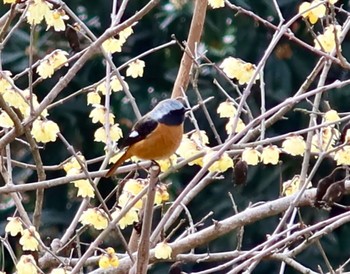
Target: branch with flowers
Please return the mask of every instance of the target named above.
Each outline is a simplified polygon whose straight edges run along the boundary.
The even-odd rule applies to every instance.
[[[251,9],[228,0],[171,0],[167,3],[157,0],[151,0],[136,4],[129,1],[111,1],[109,8],[110,20],[107,27],[100,31],[68,3],[58,0],[2,0],[6,11],[0,19],[0,123],[1,175],[3,183],[0,187],[0,205],[6,216],[2,223],[0,273],[166,273],[248,273],[261,271],[263,263],[270,263],[283,274],[288,268],[301,273],[336,273],[348,270],[348,259],[332,260],[326,241],[329,236],[334,237],[339,229],[345,229],[350,220],[346,199],[350,189],[349,178],[350,153],[349,112],[329,99],[337,91],[348,90],[350,82],[346,77],[349,68],[346,47],[350,23],[349,13],[336,1],[316,0],[302,3],[290,14],[275,0],[270,4],[274,20]],[[169,159],[157,160],[157,164],[132,157],[131,162],[119,168],[112,180],[104,178],[107,166],[121,158],[121,141],[133,123],[125,117],[140,119],[144,110],[146,85],[155,102],[160,100],[145,79],[148,72],[148,57],[165,52],[163,64],[176,51],[181,52],[182,58],[177,60],[176,74],[172,74],[172,93],[166,92],[166,98],[183,97],[185,104],[190,110],[181,144]],[[241,40],[232,29],[231,22],[237,17],[262,25],[267,38],[264,46],[254,60],[246,60],[243,54],[237,54],[227,45],[219,50],[208,33],[213,26],[212,16],[225,13],[217,22],[225,21],[229,34],[222,29],[223,40],[233,44]],[[291,51],[295,47],[313,57],[312,65],[300,72],[301,79],[289,94],[274,94],[270,63],[275,59],[296,59]],[[145,34],[137,28],[168,14],[163,21],[155,23],[164,33],[185,8],[190,8],[191,15],[185,41],[177,40],[178,35],[169,35],[166,40],[151,46],[142,45],[142,51],[136,51],[135,42]],[[59,202],[67,211],[66,221],[52,230],[45,229],[56,216],[45,217],[49,209],[46,197],[61,188],[69,189]],[[27,46],[20,49],[26,61],[20,70],[10,66],[8,51],[18,35],[27,36]],[[73,119],[81,100],[85,102],[82,111],[85,123],[75,123],[75,131],[93,128],[91,135],[78,140],[66,128]],[[271,175],[273,183],[269,196],[262,198],[256,190]],[[322,265],[312,265],[302,256],[307,256],[309,248],[318,251]],[[248,231],[252,228],[258,232],[260,224],[272,219],[272,223],[262,229],[264,237],[254,241]],[[89,80],[81,84],[80,76],[90,69],[97,59],[102,70],[83,76]],[[304,121],[295,125],[279,126],[296,113]],[[219,216],[212,200],[224,203],[228,211]],[[216,192],[224,182],[232,181],[236,184],[223,193]],[[301,25],[304,29],[303,38],[298,31]],[[246,188],[257,196],[244,194]],[[164,81],[169,74],[159,72]],[[215,242],[228,240],[222,247]],[[341,73],[331,74],[335,66]],[[330,162],[327,173],[322,168]],[[193,206],[199,198],[201,206]]]

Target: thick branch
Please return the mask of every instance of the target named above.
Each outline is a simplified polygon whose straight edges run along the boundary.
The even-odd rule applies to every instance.
[[[196,0],[195,3],[194,12],[189,32],[188,40],[187,41],[185,51],[184,51],[179,70],[173,89],[171,98],[182,97],[182,90],[186,91],[188,84],[189,84],[190,72],[192,64],[192,57],[196,47],[200,40],[203,29],[204,21],[205,19],[208,2],[207,0]]]

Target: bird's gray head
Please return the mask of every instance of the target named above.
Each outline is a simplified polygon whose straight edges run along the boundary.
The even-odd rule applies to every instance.
[[[163,123],[167,125],[179,125],[184,122],[185,114],[186,110],[183,104],[179,101],[175,99],[167,99],[160,102],[156,106],[150,113],[151,117],[161,123]]]

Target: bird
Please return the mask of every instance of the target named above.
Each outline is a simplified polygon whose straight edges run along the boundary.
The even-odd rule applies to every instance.
[[[183,126],[185,118],[185,114],[187,110],[182,103],[177,99],[165,99],[157,104],[154,109],[146,114],[135,123],[130,133],[121,146],[123,155],[113,165],[108,171],[105,176],[107,178],[113,175],[119,166],[121,166],[125,161],[134,156],[144,160],[159,160],[169,158],[178,148],[181,142],[184,130]]]

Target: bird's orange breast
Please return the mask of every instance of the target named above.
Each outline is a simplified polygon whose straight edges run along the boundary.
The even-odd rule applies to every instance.
[[[183,131],[183,124],[174,126],[170,126],[159,123],[155,129],[145,139],[135,143],[128,148],[128,154],[131,156],[136,156],[141,159],[148,160],[156,160],[165,159],[169,157],[176,151],[180,144],[182,139]]]

